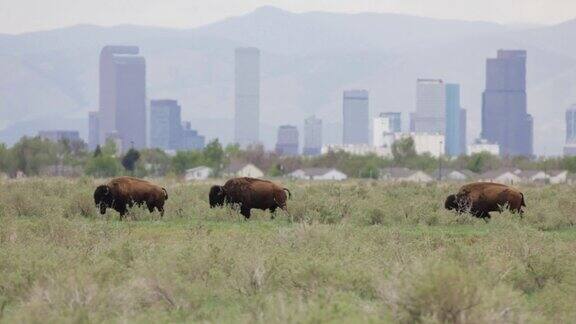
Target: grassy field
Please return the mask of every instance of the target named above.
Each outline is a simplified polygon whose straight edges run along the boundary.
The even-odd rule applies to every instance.
[[[529,207],[523,219],[509,213],[495,214],[489,223],[443,210],[444,197],[458,188],[457,184],[407,185],[365,181],[326,184],[284,183],[293,193],[288,214],[280,211],[273,221],[268,213],[257,211],[249,221],[230,209],[209,210],[207,200],[208,184],[186,184],[164,180],[170,196],[165,217],[134,209],[129,220],[121,222],[113,210],[101,217],[93,204],[94,180],[31,179],[4,183],[0,192],[0,322],[167,322],[260,323],[379,322],[526,323],[573,322],[576,317],[576,202],[576,186],[522,187]]]

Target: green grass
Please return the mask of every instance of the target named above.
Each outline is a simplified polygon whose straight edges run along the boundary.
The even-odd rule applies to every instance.
[[[378,182],[352,181],[334,184],[284,183],[293,193],[288,214],[279,211],[274,221],[267,212],[255,211],[250,221],[230,209],[209,209],[207,201],[208,184],[163,183],[170,193],[165,217],[134,209],[128,221],[120,222],[113,210],[101,217],[93,205],[92,192],[96,183],[92,180],[33,179],[3,183],[0,198],[0,322],[212,322],[216,323],[353,322],[442,322],[465,323],[494,322],[571,322],[576,316],[576,213],[575,188],[568,186],[522,187],[529,207],[523,219],[509,213],[495,214],[489,223],[466,216],[460,217],[442,209],[444,197],[457,189],[458,185],[395,185]]]

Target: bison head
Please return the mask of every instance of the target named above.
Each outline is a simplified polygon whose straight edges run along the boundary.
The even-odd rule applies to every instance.
[[[113,200],[113,196],[111,191],[109,187],[106,185],[101,185],[96,188],[96,189],[94,193],[94,201],[96,205],[100,210],[100,214],[105,214],[107,206],[108,207],[112,207]]]
[[[445,209],[450,210],[452,210],[458,208],[457,199],[456,200],[456,195],[452,194],[448,196],[445,201]]]
[[[447,197],[445,201],[445,208],[448,210],[455,210],[459,213],[461,213],[465,212],[469,209],[470,203],[469,199],[466,195],[458,194],[456,195],[452,194]]]
[[[217,206],[223,206],[224,204],[226,194],[223,186],[222,186],[215,185],[211,187],[209,194],[209,199],[210,207],[213,208]]]

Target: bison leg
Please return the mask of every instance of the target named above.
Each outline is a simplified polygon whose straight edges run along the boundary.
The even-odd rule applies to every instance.
[[[274,206],[269,209],[271,214],[271,219],[274,219],[275,218],[275,214],[277,207],[278,206]]]
[[[240,213],[247,219],[249,219],[251,215],[250,208],[242,207],[241,208]]]

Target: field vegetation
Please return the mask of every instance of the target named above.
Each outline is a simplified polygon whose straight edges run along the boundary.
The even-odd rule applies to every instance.
[[[494,215],[489,223],[467,216],[458,216],[443,209],[444,196],[457,190],[458,184],[394,184],[370,180],[333,183],[285,182],[293,194],[288,213],[279,211],[273,221],[267,212],[256,211],[248,222],[231,209],[208,209],[207,194],[210,183],[183,183],[169,179],[159,180],[170,192],[165,218],[135,208],[128,219],[121,222],[114,210],[99,216],[92,200],[95,185],[102,182],[89,178],[71,179],[38,179],[3,182],[0,194],[0,322],[111,322],[316,323],[320,322],[527,323],[572,322],[576,316],[576,188],[565,185],[521,187],[529,207],[523,218],[506,212]]]

